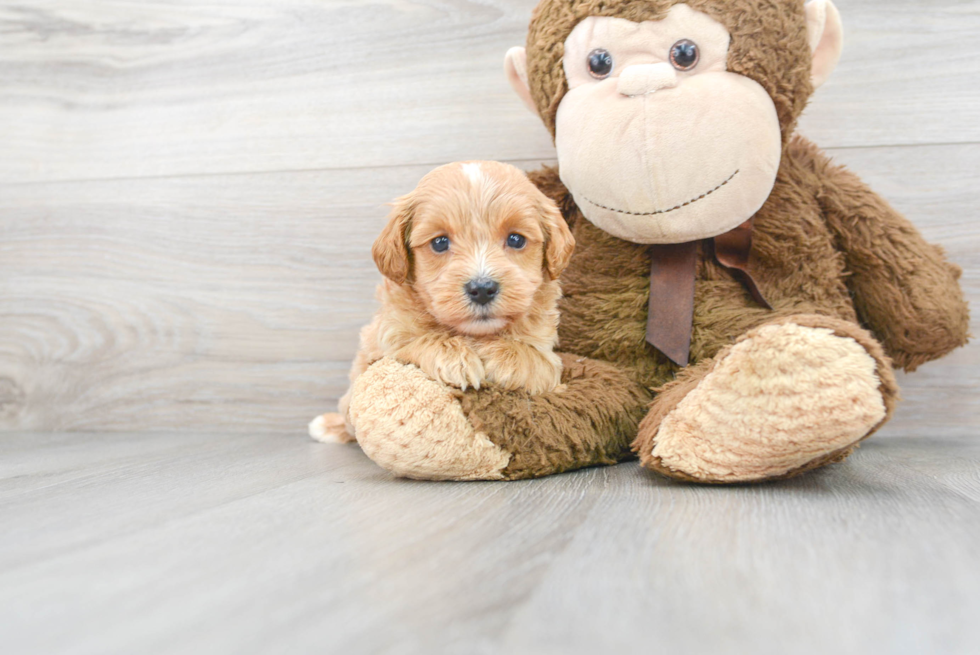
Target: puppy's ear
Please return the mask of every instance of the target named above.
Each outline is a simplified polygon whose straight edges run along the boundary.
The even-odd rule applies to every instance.
[[[408,245],[408,240],[415,208],[414,198],[412,193],[397,199],[393,204],[388,223],[374,243],[372,249],[372,255],[378,269],[387,278],[399,284],[403,284],[408,280],[410,273],[410,257]]]
[[[542,203],[541,213],[543,225],[546,237],[544,259],[544,265],[545,271],[551,280],[557,280],[569,262],[575,248],[575,240],[565,220],[557,206],[549,199],[545,198]]]

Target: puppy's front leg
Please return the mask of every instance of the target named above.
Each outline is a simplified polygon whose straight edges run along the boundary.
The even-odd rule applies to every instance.
[[[415,339],[394,353],[394,358],[402,362],[414,364],[431,378],[445,384],[458,387],[465,391],[469,386],[478,389],[485,378],[484,365],[479,355],[473,348],[469,339],[462,337],[437,334],[429,334]]]
[[[531,345],[512,339],[495,339],[479,343],[477,349],[484,363],[488,380],[510,390],[524,389],[535,395],[554,390],[561,383],[562,365],[559,356],[550,350],[543,351]]]

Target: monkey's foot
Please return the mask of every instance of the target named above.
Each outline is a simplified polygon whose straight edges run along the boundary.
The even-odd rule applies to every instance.
[[[847,457],[857,444],[885,422],[896,400],[897,390],[889,362],[872,336],[849,322],[815,316],[799,316],[758,327],[714,358],[689,369],[658,393],[633,445],[644,466],[668,476],[691,481],[718,483],[750,482],[786,477]]]
[[[427,480],[489,480],[504,479],[502,472],[510,460],[510,454],[493,443],[483,434],[476,430],[464,415],[456,391],[429,378],[415,366],[402,364],[390,358],[385,358],[373,364],[357,378],[353,388],[349,412],[352,423],[356,426],[358,443],[367,455],[380,466],[399,476]]]

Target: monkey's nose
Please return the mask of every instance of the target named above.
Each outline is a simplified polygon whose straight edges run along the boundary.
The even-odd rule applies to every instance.
[[[617,89],[619,93],[628,97],[640,96],[652,93],[662,89],[675,87],[677,83],[676,71],[670,63],[658,63],[656,64],[640,64],[628,66],[619,75]]]
[[[466,293],[472,303],[482,306],[488,304],[495,298],[499,291],[499,284],[492,279],[484,277],[468,281],[464,287]]]

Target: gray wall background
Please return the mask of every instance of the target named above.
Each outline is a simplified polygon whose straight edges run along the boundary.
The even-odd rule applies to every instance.
[[[0,3],[0,430],[265,432],[302,433],[311,416],[334,407],[344,389],[358,329],[374,312],[373,288],[379,278],[368,251],[387,214],[382,204],[407,191],[432,166],[458,159],[499,159],[530,168],[554,159],[547,132],[510,91],[501,69],[504,51],[523,42],[533,0],[208,1],[40,1]],[[965,268],[963,284],[978,312],[980,295],[980,2],[972,0],[838,0],[846,31],[846,51],[836,74],[812,101],[800,130],[860,174]],[[980,345],[973,345],[901,379],[906,400],[885,435],[972,434],[979,422]]]

